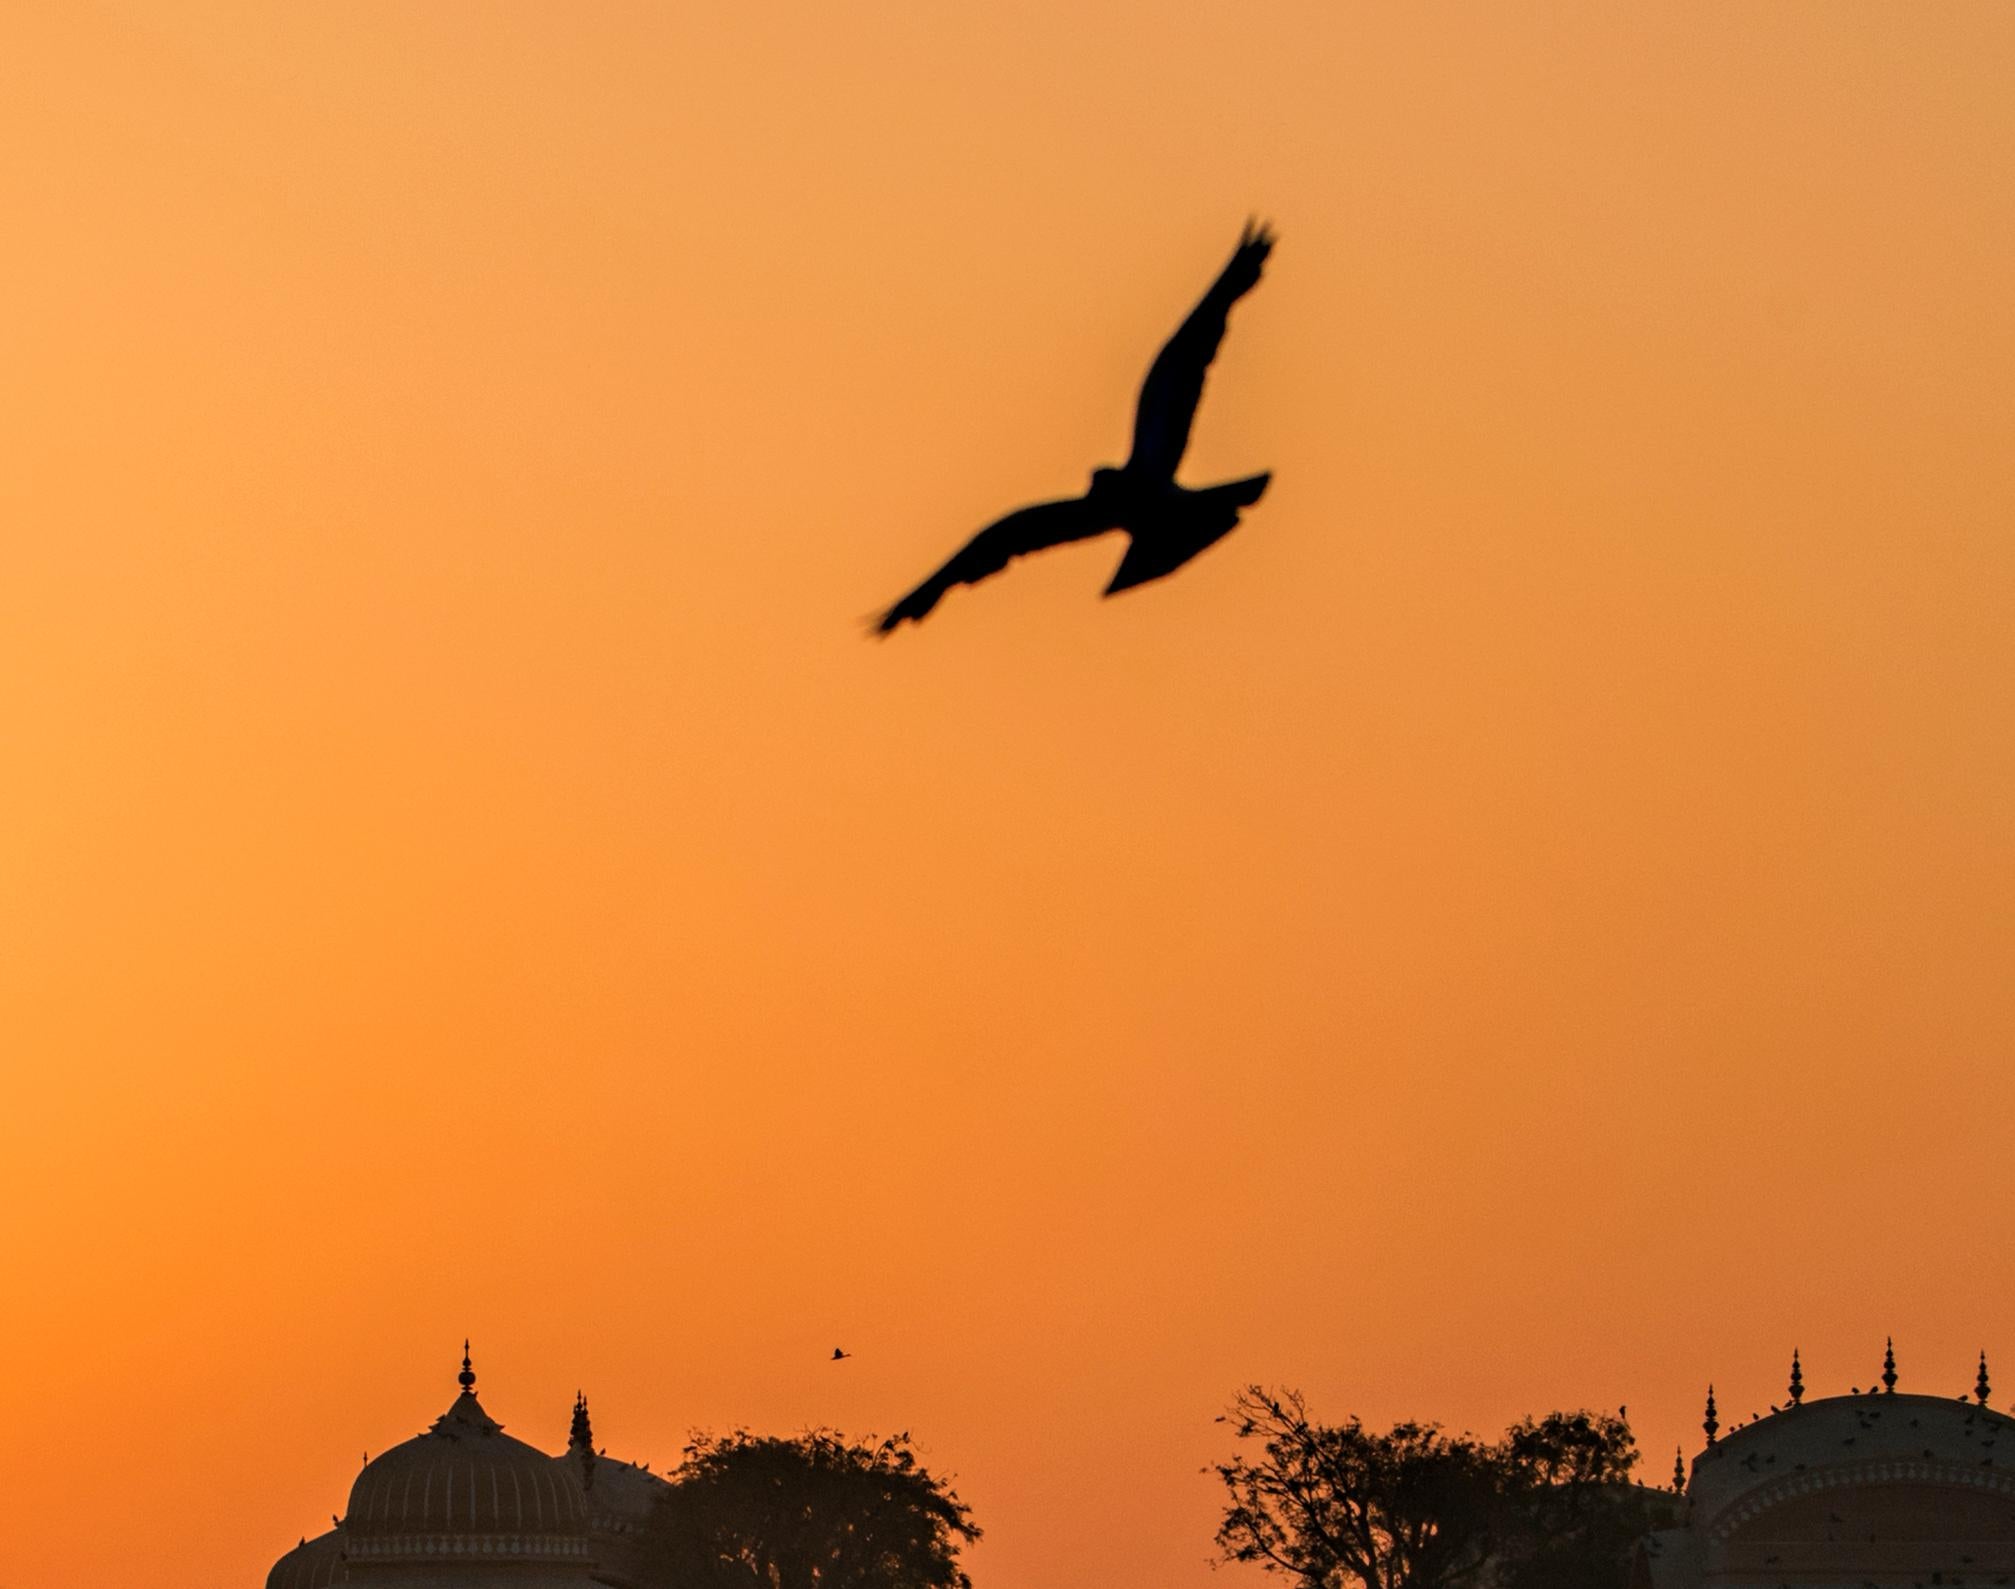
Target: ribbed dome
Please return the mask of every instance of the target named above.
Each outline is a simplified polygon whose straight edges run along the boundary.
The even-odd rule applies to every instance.
[[[282,1557],[269,1572],[266,1589],[327,1589],[347,1582],[347,1569],[341,1549],[341,1533],[331,1529],[313,1540],[306,1540]]]
[[[424,1541],[437,1541],[445,1548],[458,1536],[509,1536],[516,1551],[575,1553],[562,1542],[586,1537],[586,1510],[579,1477],[563,1463],[510,1436],[483,1410],[472,1389],[465,1389],[428,1432],[387,1451],[363,1468],[352,1488],[343,1528],[358,1555],[428,1553]]]

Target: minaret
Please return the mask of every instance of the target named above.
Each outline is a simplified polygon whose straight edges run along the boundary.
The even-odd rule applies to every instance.
[[[1975,1395],[1979,1406],[1986,1407],[1989,1403],[1990,1387],[1986,1355],[1984,1349],[1980,1352],[1978,1372],[1975,1389]]]
[[[1796,1407],[1801,1403],[1804,1390],[1800,1358],[1798,1349],[1794,1348],[1789,1384],[1789,1397],[1791,1406]]]
[[[581,1467],[584,1488],[592,1489],[596,1461],[588,1408],[584,1393],[578,1392],[574,1405],[567,1452],[576,1457]]]
[[[1708,1387],[1703,1426],[1707,1445],[1710,1449],[1716,1446],[1719,1423],[1717,1416],[1713,1384]]]
[[[1684,1494],[1686,1479],[1682,1449],[1676,1446],[1673,1474],[1673,1489],[1675,1493]]]
[[[1885,1394],[1893,1393],[1898,1379],[1893,1348],[1893,1338],[1886,1338],[1884,1369],[1881,1378]]]

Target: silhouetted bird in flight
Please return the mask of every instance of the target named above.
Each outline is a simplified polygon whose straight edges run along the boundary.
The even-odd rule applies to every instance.
[[[1256,285],[1275,239],[1267,227],[1248,223],[1227,266],[1154,360],[1139,395],[1131,454],[1122,468],[1096,468],[1084,496],[1025,506],[983,529],[938,570],[879,617],[874,631],[885,636],[906,620],[921,621],[953,585],[974,584],[1002,570],[1016,556],[1118,530],[1127,532],[1131,542],[1104,594],[1109,595],[1166,576],[1231,531],[1269,485],[1270,472],[1194,491],[1176,484],[1174,473],[1185,451],[1207,371],[1225,334],[1229,308]]]
[[[833,1350],[830,1361],[838,1361],[850,1358],[853,1354],[845,1351],[836,1346]]]

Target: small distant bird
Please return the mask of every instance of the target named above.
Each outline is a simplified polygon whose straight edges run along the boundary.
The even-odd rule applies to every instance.
[[[836,1346],[833,1350],[829,1360],[836,1362],[850,1358],[853,1354],[842,1349]]]
[[[1270,472],[1193,491],[1176,483],[1174,475],[1185,451],[1207,371],[1225,334],[1230,307],[1256,285],[1275,241],[1268,227],[1248,223],[1228,264],[1153,362],[1138,397],[1132,452],[1122,468],[1097,467],[1085,495],[1020,508],[982,530],[938,570],[881,614],[872,627],[885,636],[905,621],[921,621],[953,586],[978,582],[1002,570],[1014,557],[1120,529],[1131,541],[1104,594],[1109,595],[1169,575],[1238,525],[1240,510],[1256,502],[1270,482]]]

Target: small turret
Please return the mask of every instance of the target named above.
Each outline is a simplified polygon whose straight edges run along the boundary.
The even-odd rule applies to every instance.
[[[576,1458],[580,1466],[584,1488],[593,1488],[596,1459],[588,1407],[584,1393],[577,1391],[569,1433],[568,1453]]]

